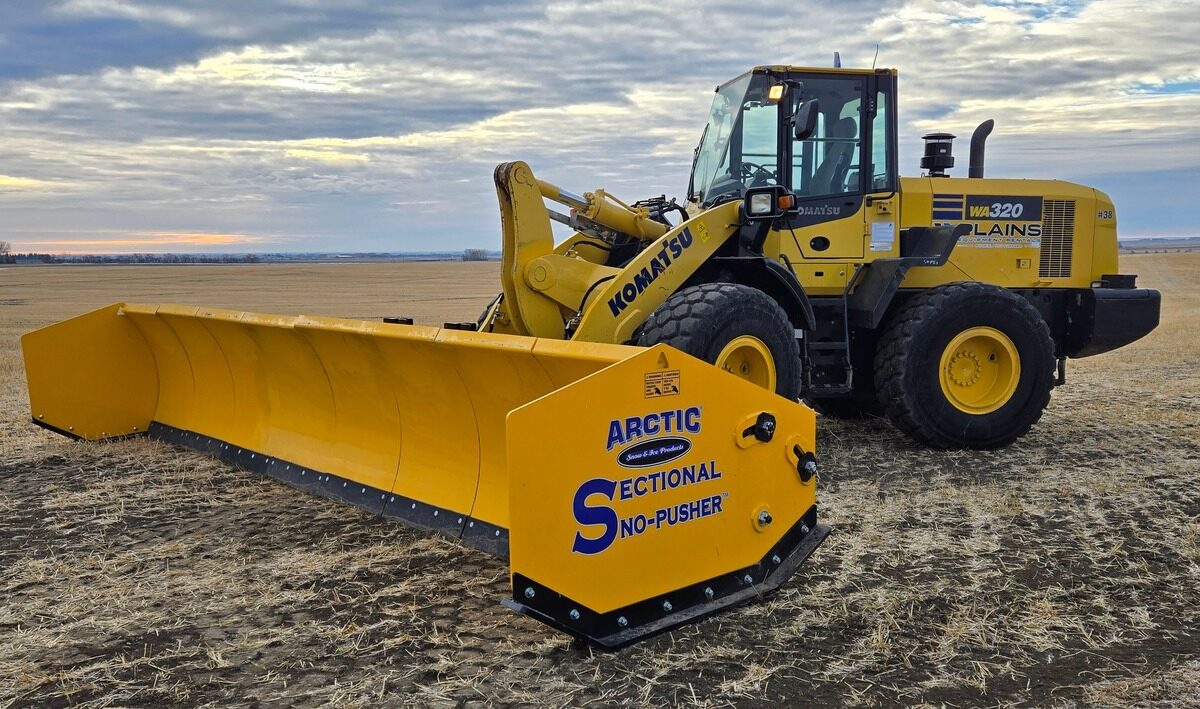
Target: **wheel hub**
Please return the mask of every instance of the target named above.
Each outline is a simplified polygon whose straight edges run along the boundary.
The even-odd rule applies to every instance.
[[[982,374],[982,368],[978,358],[974,353],[960,351],[953,355],[949,369],[950,376],[955,383],[963,387],[968,387],[974,384]]]
[[[733,339],[722,348],[715,361],[716,366],[732,374],[772,391],[776,390],[777,376],[773,357],[769,348],[758,337],[743,335]]]
[[[989,327],[972,327],[959,333],[947,343],[940,360],[938,377],[941,390],[947,401],[959,410],[972,415],[983,415],[1000,409],[1013,397],[1020,379],[1020,357],[1011,339],[1002,331]]]

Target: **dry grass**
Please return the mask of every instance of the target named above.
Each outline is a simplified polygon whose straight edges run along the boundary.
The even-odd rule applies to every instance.
[[[751,704],[977,706],[982,705],[1199,706],[1200,608],[1200,402],[1195,317],[1200,311],[1200,255],[1125,256],[1123,265],[1166,293],[1164,321],[1157,333],[1124,351],[1074,363],[1042,422],[1022,441],[998,453],[937,452],[911,446],[882,423],[822,422],[821,506],[836,532],[799,576],[777,595],[616,654],[598,654],[497,606],[507,582],[505,565],[490,557],[238,471],[204,457],[142,440],[83,447],[29,426],[16,336],[33,327],[114,300],[180,301],[250,309],[373,317],[405,313],[426,322],[472,318],[496,287],[495,264],[0,269],[0,671],[0,706],[205,704],[472,705],[746,705]]]

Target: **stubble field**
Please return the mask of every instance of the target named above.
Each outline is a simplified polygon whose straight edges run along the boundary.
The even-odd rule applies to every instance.
[[[1200,706],[1200,371],[1199,366],[1200,254],[1124,256],[1121,269],[1164,291],[1163,324],[1150,337],[1122,351],[1070,363],[1067,380],[1032,433],[1004,451],[932,452],[899,438],[885,423],[820,420],[820,506],[834,533],[795,579],[773,596],[614,654],[599,653],[498,606],[508,587],[504,561],[154,441],[76,444],[30,425],[18,337],[31,329],[113,301],[180,302],[241,309],[368,318],[407,314],[424,323],[472,319],[497,289],[497,264],[430,264],[123,267],[0,267],[0,706],[261,705],[658,705]]]

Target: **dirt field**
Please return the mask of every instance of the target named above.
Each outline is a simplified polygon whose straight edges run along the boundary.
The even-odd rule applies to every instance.
[[[911,446],[883,423],[821,421],[821,510],[836,532],[795,579],[772,597],[615,654],[599,654],[497,605],[508,587],[503,561],[151,441],[75,444],[30,426],[17,336],[40,325],[121,299],[361,317],[412,315],[420,322],[472,319],[496,288],[496,264],[0,268],[0,707],[146,705],[563,705],[1016,705],[1200,706],[1200,368],[1196,363],[1200,306],[1200,254],[1123,256],[1123,269],[1165,292],[1164,324],[1149,338],[1123,351],[1073,363],[1042,422],[1018,444],[998,452],[937,452]]]

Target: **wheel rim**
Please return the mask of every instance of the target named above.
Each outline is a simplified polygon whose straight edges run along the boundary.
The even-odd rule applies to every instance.
[[[1012,397],[1016,390],[1020,377],[1020,361],[1016,348],[1009,337],[999,330],[989,327],[974,327],[960,333],[950,341],[944,350],[940,360],[939,379],[943,396],[959,410],[972,415],[988,414],[1004,406]]]
[[[718,355],[715,364],[720,368],[764,388],[775,391],[777,380],[774,359],[768,347],[758,338],[747,335],[742,335],[728,342]]]

